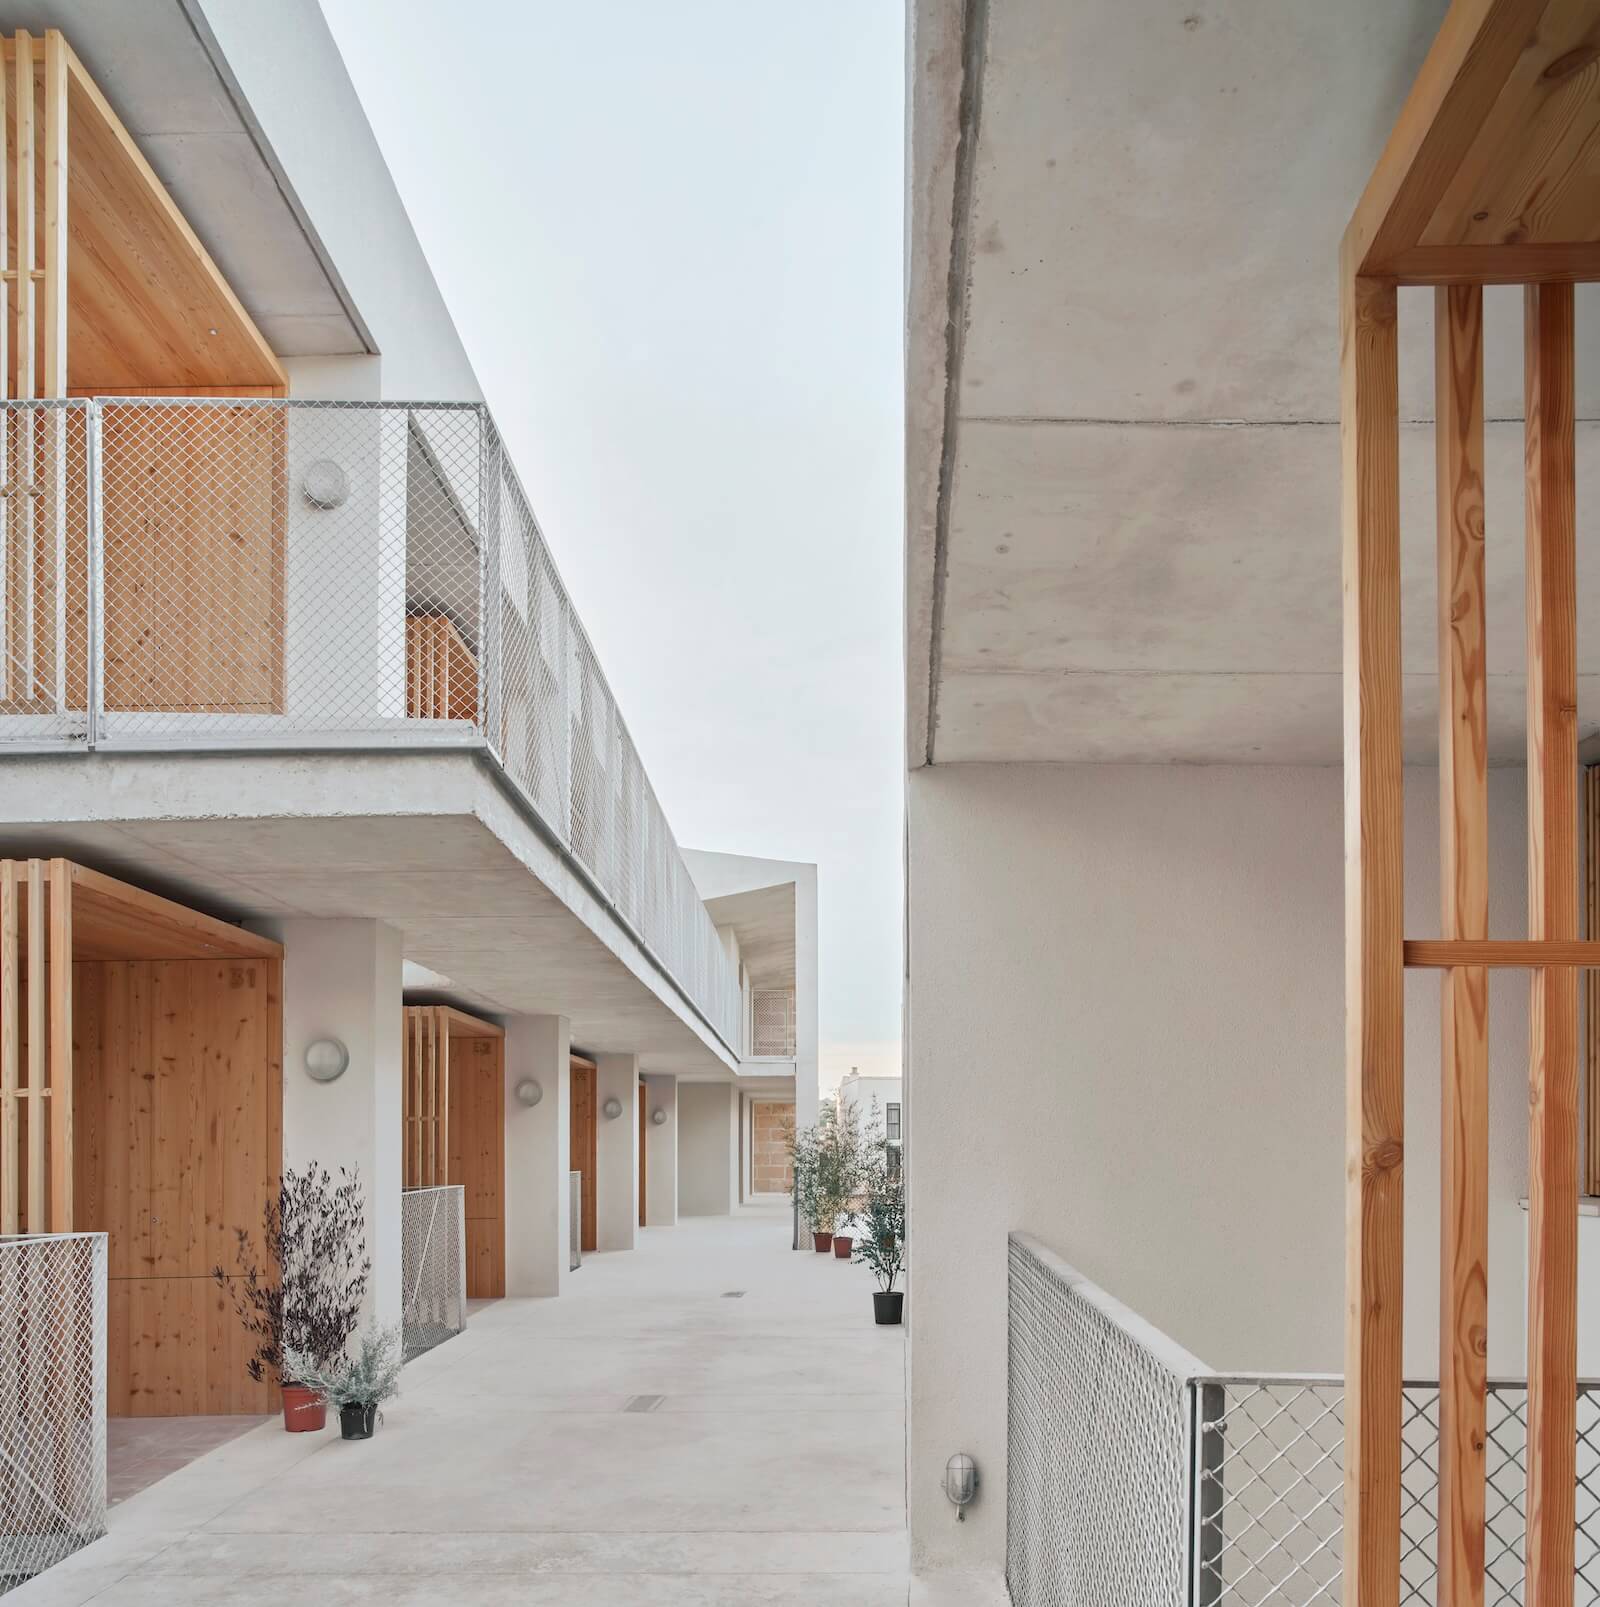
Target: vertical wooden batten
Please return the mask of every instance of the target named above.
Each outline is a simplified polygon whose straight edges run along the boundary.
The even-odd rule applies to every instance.
[[[1343,467],[1343,587],[1346,993],[1346,1205],[1345,1600],[1349,1607],[1397,1607],[1400,1575],[1401,1445],[1400,1423],[1403,1250],[1403,931],[1397,304],[1394,286],[1357,277],[1347,263],[1341,270],[1341,436]]]
[[[51,989],[49,1003],[49,1080],[50,1220],[55,1231],[70,1231],[74,1226],[73,1065],[73,964],[71,867],[67,860],[56,858],[49,863],[49,937]]]
[[[1541,284],[1525,290],[1529,939],[1574,939],[1578,934],[1576,834],[1576,617],[1573,292],[1570,284]],[[1530,1062],[1527,1574],[1527,1607],[1571,1607],[1574,1585],[1578,1073],[1577,973],[1571,967],[1543,966],[1531,973]]]
[[[1441,934],[1446,939],[1488,938],[1488,852],[1482,292],[1479,286],[1438,287],[1435,296]],[[1440,1415],[1438,1571],[1440,1600],[1462,1607],[1480,1607],[1484,1600],[1488,1214],[1487,968],[1455,966],[1441,972],[1441,1114]]]
[[[20,1162],[18,1091],[21,1034],[19,1015],[19,888],[15,861],[0,859],[0,1234],[13,1235],[19,1230]]]
[[[68,218],[68,76],[66,47],[59,30],[47,31],[44,44],[44,89],[45,93],[44,142],[43,395],[52,399],[67,397]]]
[[[31,1233],[47,1232],[46,1201],[46,1020],[46,941],[47,923],[44,905],[44,866],[39,859],[27,861],[27,975],[26,980],[27,1058],[27,1213],[26,1230]]]

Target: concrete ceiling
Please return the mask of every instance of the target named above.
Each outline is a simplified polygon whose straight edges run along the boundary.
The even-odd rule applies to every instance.
[[[469,755],[439,753],[406,756],[333,754],[281,757],[83,756],[8,760],[5,820],[0,826],[0,856],[65,856],[230,920],[291,916],[376,918],[400,931],[406,959],[449,984],[423,983],[428,998],[442,994],[478,1015],[559,1014],[569,1017],[573,1042],[591,1051],[639,1054],[644,1069],[719,1081],[733,1076],[733,1055],[717,1049],[669,985]]]
[[[738,938],[741,959],[755,988],[792,988],[795,984],[796,951],[795,888],[791,882],[705,899],[705,906],[716,927],[731,926]]]
[[[1341,746],[1337,241],[1445,10],[1443,0],[1084,0],[916,0],[913,17],[912,149],[908,292],[908,731],[912,763],[973,760],[1338,762]],[[1515,289],[1486,293],[1487,413],[1488,499],[1492,758],[1517,760],[1523,745],[1520,295]],[[1432,411],[1431,292],[1401,292],[1406,701],[1408,756],[1425,760],[1435,752]],[[1600,292],[1579,289],[1579,477],[1586,484],[1600,459]],[[1580,497],[1580,735],[1600,730],[1600,608],[1585,606],[1583,582],[1600,562],[1600,528]]]
[[[197,6],[171,0],[0,0],[0,30],[61,28],[279,357],[365,353],[376,349],[237,88]]]

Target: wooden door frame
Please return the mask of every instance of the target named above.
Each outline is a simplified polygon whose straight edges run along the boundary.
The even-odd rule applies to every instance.
[[[574,1051],[570,1057],[571,1096],[569,1103],[575,1108],[581,1080],[588,1088],[587,1142],[580,1153],[575,1121],[571,1125],[569,1152],[569,1168],[582,1174],[581,1195],[582,1203],[581,1248],[584,1253],[594,1253],[597,1249],[598,1123],[598,1095],[597,1062]]]

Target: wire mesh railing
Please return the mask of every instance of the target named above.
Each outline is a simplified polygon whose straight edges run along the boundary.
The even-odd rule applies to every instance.
[[[740,1050],[740,989],[490,416],[479,404],[396,404],[234,399],[110,398],[91,401],[6,403],[0,416],[0,751],[462,747],[483,751],[731,1051]]]
[[[460,1185],[406,1189],[402,1194],[402,1339],[404,1360],[409,1361],[462,1332],[466,1324],[466,1260],[464,1188]]]
[[[106,1390],[107,1242],[104,1234],[66,1234],[0,1238],[0,1593],[20,1585],[106,1532]]]
[[[1212,1372],[1026,1235],[1010,1242],[1009,1325],[1008,1581],[1017,1607],[1327,1607],[1342,1599],[1343,1383],[1333,1376],[1223,1375]],[[1506,1607],[1523,1602],[1526,1513],[1526,1383],[1494,1380],[1488,1393],[1485,1607]],[[1402,1607],[1444,1607],[1437,1594],[1438,1385],[1408,1382],[1402,1399]],[[1577,1399],[1575,1607],[1600,1604],[1600,1383],[1584,1382]]]

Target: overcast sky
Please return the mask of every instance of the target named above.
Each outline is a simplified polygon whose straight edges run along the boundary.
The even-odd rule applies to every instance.
[[[677,837],[688,846],[818,862],[820,890],[821,1037],[825,1088],[851,1065],[899,1068],[901,956],[901,540],[902,6],[898,0],[481,0],[467,16],[414,0],[322,0],[331,26],[542,524]]]

